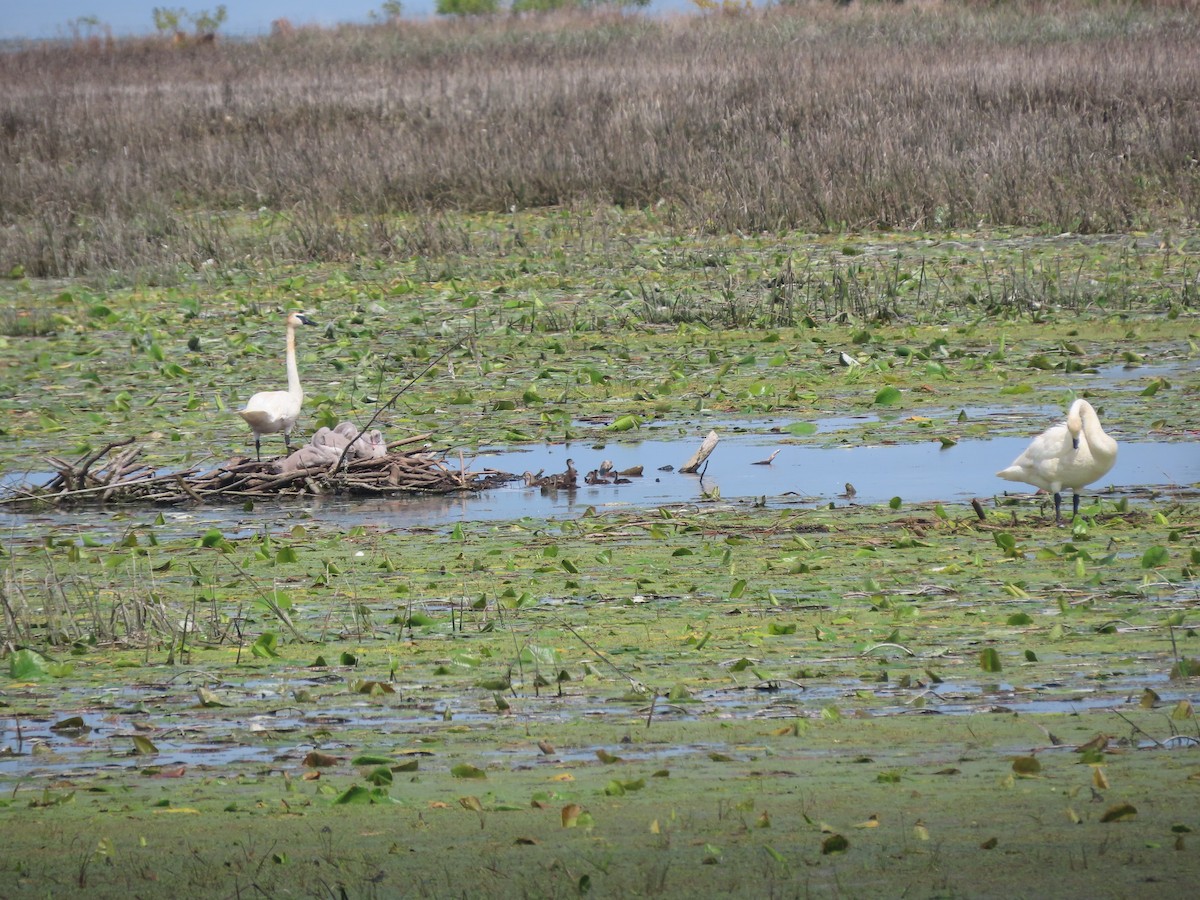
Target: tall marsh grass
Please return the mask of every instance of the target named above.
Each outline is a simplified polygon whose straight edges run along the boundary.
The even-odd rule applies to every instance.
[[[757,13],[654,19],[610,13],[301,30],[276,38],[185,47],[143,40],[96,44],[39,44],[0,54],[0,271],[62,276],[194,271],[211,259],[228,266],[436,253],[459,235],[437,224],[442,213],[556,206],[657,207],[666,226],[689,232],[944,228],[1006,225],[1078,232],[1122,231],[1200,218],[1200,1],[1151,3],[1067,1],[1060,3],[869,5],[795,3]]]

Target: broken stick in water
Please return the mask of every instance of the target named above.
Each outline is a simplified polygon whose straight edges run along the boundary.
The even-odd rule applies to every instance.
[[[713,451],[719,440],[719,436],[715,430],[712,430],[704,439],[696,453],[681,467],[680,472],[688,474],[694,474]]]

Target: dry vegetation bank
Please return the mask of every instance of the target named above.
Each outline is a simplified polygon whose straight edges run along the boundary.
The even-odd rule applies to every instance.
[[[211,258],[223,264],[437,253],[435,232],[400,225],[395,214],[611,203],[639,207],[665,202],[661,218],[677,230],[895,228],[1014,225],[1076,231],[1119,231],[1200,216],[1200,17],[1196,0],[1160,4],[1098,3],[838,7],[804,4],[744,15],[653,20],[612,14],[297,31],[288,36],[183,48],[140,40],[101,46],[40,45],[0,54],[0,271],[46,276],[188,270]]]

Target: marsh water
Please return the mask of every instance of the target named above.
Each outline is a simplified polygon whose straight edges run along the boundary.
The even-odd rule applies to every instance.
[[[227,716],[218,710],[211,714],[191,703],[193,686],[185,681],[178,685],[144,684],[109,690],[103,702],[94,693],[66,691],[56,700],[67,708],[106,706],[105,711],[85,711],[75,727],[64,727],[52,717],[25,720],[20,737],[23,745],[37,748],[32,757],[21,754],[0,757],[0,774],[18,773],[32,777],[139,768],[144,762],[127,752],[136,719],[145,730],[158,730],[156,766],[189,765],[212,767],[248,762],[267,764],[273,759],[300,755],[313,746],[311,732],[331,721],[368,729],[379,739],[400,741],[414,733],[435,733],[453,722],[458,727],[487,720],[492,714],[474,711],[467,700],[422,700],[416,693],[400,694],[388,703],[352,698],[307,713],[291,703],[294,692],[318,686],[320,679],[301,675],[241,684],[238,694],[258,702],[261,711],[241,717],[240,730],[231,733]],[[1142,676],[1105,686],[988,684],[964,681],[914,691],[887,687],[873,691],[872,715],[940,714],[961,715],[981,712],[1040,713],[1076,713],[1128,704],[1149,687],[1168,697],[1178,695],[1165,676]],[[845,678],[822,684],[776,686],[768,692],[755,689],[714,690],[695,695],[685,715],[789,720],[863,692],[866,684],[858,678]],[[609,703],[582,710],[573,703],[548,700],[525,716],[541,727],[582,715],[599,718],[636,715],[636,704]],[[583,745],[560,757],[592,758],[595,748]],[[6,722],[0,726],[0,740],[14,741]],[[690,752],[697,748],[689,747],[664,752]]]
[[[731,419],[701,416],[690,422],[653,422],[602,441],[513,446],[499,445],[445,455],[450,468],[492,469],[515,476],[508,485],[475,494],[374,499],[327,497],[259,503],[251,510],[230,506],[16,512],[0,503],[0,538],[36,539],[48,529],[84,529],[100,540],[163,514],[166,531],[189,535],[214,526],[231,537],[270,528],[273,522],[315,518],[333,526],[367,525],[392,530],[449,526],[459,522],[572,517],[587,511],[623,510],[712,501],[782,504],[879,504],[898,497],[905,503],[955,503],[1035,490],[994,476],[1025,449],[1033,433],[1061,419],[1061,407],[1034,405],[976,406],[930,411],[928,441],[889,442],[888,431],[904,414],[888,411],[820,418],[810,423],[813,433],[800,438],[787,431],[793,420],[766,417]],[[1143,440],[1147,435],[1128,434],[1106,426],[1121,445],[1113,470],[1086,491],[1089,497],[1114,491],[1152,497],[1195,490],[1200,483],[1200,448],[1191,440]],[[1194,366],[1188,359],[1151,364],[1102,366],[1070,376],[1089,389],[1123,393],[1142,392],[1154,380],[1183,378]],[[579,474],[578,490],[545,492],[524,486],[523,472],[552,474],[564,471],[570,458]],[[585,485],[584,475],[608,460],[618,472],[640,466],[643,474],[623,484]],[[698,475],[678,472],[710,430],[717,430],[721,440]],[[961,421],[983,428],[988,437],[965,439],[945,448],[939,437]],[[49,473],[0,473],[0,496],[18,485],[44,483]]]
[[[770,507],[878,505],[899,497],[904,504],[941,502],[949,506],[1034,490],[994,476],[1028,445],[1029,436],[1008,436],[1038,413],[1053,421],[1054,408],[1016,414],[1003,408],[968,409],[969,418],[1004,436],[964,439],[945,447],[931,428],[930,440],[885,443],[891,414],[876,413],[819,420],[813,435],[793,436],[785,419],[703,420],[698,424],[650,424],[635,432],[600,441],[482,448],[461,458],[467,469],[512,473],[511,483],[470,495],[379,499],[324,497],[243,506],[147,507],[18,512],[0,507],[0,533],[5,541],[37,541],[49,533],[76,533],[104,543],[163,517],[156,532],[187,539],[215,527],[231,538],[309,523],[336,530],[361,525],[385,531],[449,528],[459,522],[567,519],[591,512],[648,510],[682,504],[758,504]],[[290,670],[276,678],[222,686],[263,710],[232,734],[226,714],[195,707],[194,684],[134,684],[98,693],[94,685],[66,689],[57,699],[67,707],[131,710],[166,734],[159,737],[159,762],[217,767],[239,762],[264,763],[311,747],[308,732],[331,719],[384,736],[439,731],[450,720],[462,725],[482,716],[468,701],[425,699],[416,685],[383,704],[343,697],[308,714],[292,703],[291,696],[318,686],[326,675]],[[1086,677],[1090,664],[1082,660],[1076,677],[1026,684],[953,682],[916,691],[871,685],[853,669],[812,685],[781,683],[765,691],[750,686],[697,693],[685,714],[766,718],[804,716],[823,705],[861,701],[867,691],[872,715],[963,714],[981,711],[1072,712],[1127,704],[1149,687],[1169,701],[1186,695],[1163,674],[1132,673],[1100,683]],[[50,776],[68,772],[136,767],[136,758],[121,759],[134,731],[123,718],[89,711],[83,717],[87,740],[53,729],[54,716],[24,721],[18,745],[40,750],[0,759],[0,773]],[[1142,441],[1116,431],[1121,444],[1117,465],[1086,496],[1152,498],[1193,493],[1200,484],[1200,455],[1194,441]],[[578,489],[545,491],[524,484],[523,472],[561,473],[570,458],[579,474]],[[711,428],[721,439],[698,475],[679,472]],[[619,484],[585,484],[584,476],[606,461],[617,471],[642,468]],[[549,720],[580,715],[579,707],[547,700],[531,718]],[[634,715],[632,706],[612,703],[584,713],[599,718]],[[0,741],[14,742],[14,732],[0,725]],[[446,460],[457,468],[460,456],[455,450]]]
[[[609,444],[601,450],[554,447],[482,457],[480,461],[502,470],[562,472],[569,454],[581,475],[609,459],[617,470],[641,465],[645,474],[622,485],[585,485],[574,492],[543,493],[518,483],[472,502],[471,514],[481,519],[555,515],[581,507],[636,507],[701,501],[719,489],[719,499],[876,504],[898,496],[905,502],[967,502],[976,497],[990,497],[1005,491],[1022,493],[1022,486],[997,479],[993,473],[1009,464],[1029,442],[1021,437],[962,442],[944,450],[938,440],[914,444],[820,447],[780,442],[761,435],[735,435],[722,438],[699,475],[683,475],[677,471],[698,445],[700,436],[691,441],[645,441],[635,444]],[[1196,484],[1200,479],[1200,453],[1194,445],[1175,443],[1122,443],[1119,464],[1093,489]],[[769,465],[760,464],[778,450]]]
[[[723,435],[698,475],[678,472],[699,446],[706,429],[682,437],[676,427],[661,438],[483,450],[464,459],[469,470],[492,469],[513,474],[515,480],[501,487],[470,495],[371,499],[333,497],[260,503],[250,510],[237,506],[48,511],[26,513],[0,509],[0,532],[8,539],[34,538],[48,530],[79,529],[101,539],[163,514],[166,521],[159,531],[193,535],[213,526],[232,536],[272,527],[276,523],[315,518],[330,526],[368,525],[389,530],[450,526],[458,522],[574,517],[587,511],[624,510],[713,501],[782,504],[879,504],[900,496],[902,502],[960,504],[1010,493],[1033,493],[1022,485],[997,479],[994,473],[1009,464],[1029,442],[1023,436],[964,441],[944,449],[939,440],[900,444],[853,444],[813,446],[786,435],[764,433],[762,421]],[[1200,484],[1200,454],[1194,442],[1136,442],[1122,439],[1117,464],[1106,477],[1086,491],[1087,496],[1134,492],[1149,496],[1168,495]],[[570,458],[579,474],[577,490],[544,491],[526,486],[519,476],[525,472],[561,473]],[[586,485],[583,477],[608,460],[618,472],[640,466],[643,474],[620,484]],[[821,426],[830,431],[850,424],[848,420],[829,420]]]

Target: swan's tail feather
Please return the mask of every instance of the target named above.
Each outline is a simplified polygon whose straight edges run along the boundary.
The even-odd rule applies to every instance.
[[[269,424],[273,418],[269,413],[259,410],[242,410],[238,413],[252,428],[262,425]]]

